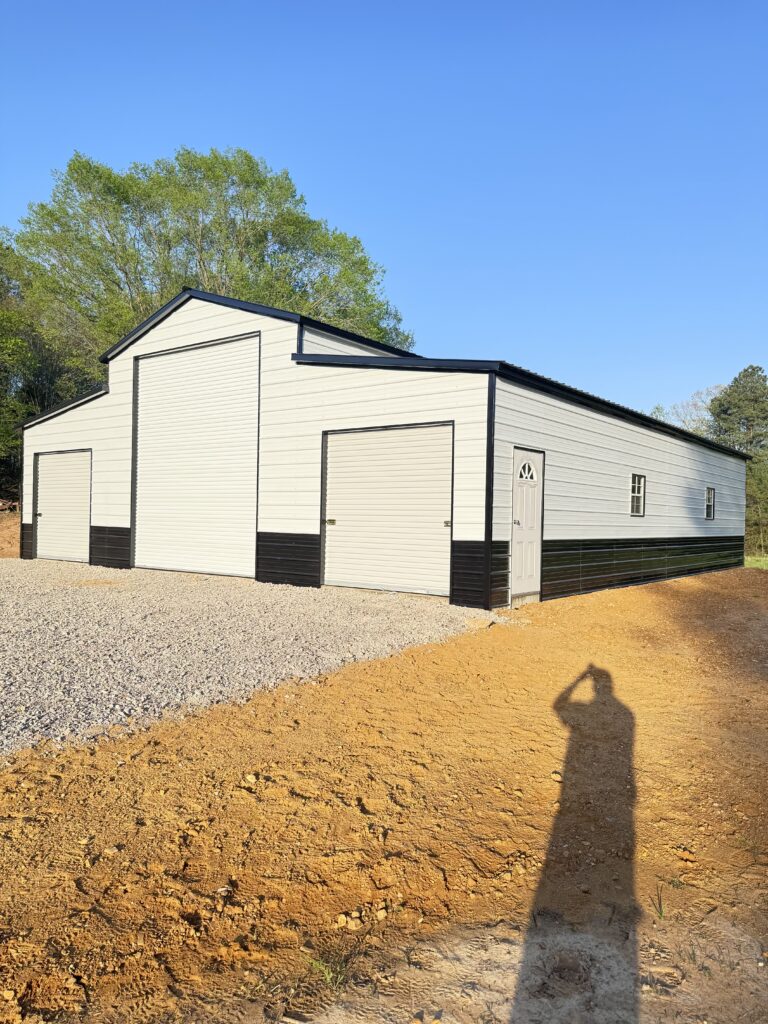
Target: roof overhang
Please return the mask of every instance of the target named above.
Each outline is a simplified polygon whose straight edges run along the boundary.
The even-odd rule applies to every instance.
[[[338,356],[297,353],[291,357],[298,364],[314,365],[379,368],[393,370],[482,373],[492,373],[503,379],[524,387],[656,432],[687,441],[712,450],[748,461],[751,457],[744,452],[718,443],[624,406],[596,396],[504,361],[417,358],[406,356],[396,360],[362,356]]]

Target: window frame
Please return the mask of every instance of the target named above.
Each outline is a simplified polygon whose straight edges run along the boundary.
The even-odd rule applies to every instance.
[[[645,517],[646,511],[646,501],[647,479],[645,474],[636,473],[632,472],[630,479],[630,517],[639,518]],[[635,498],[640,499],[640,511],[635,511]],[[639,491],[635,494],[635,481],[642,481],[639,485]]]
[[[707,485],[705,489],[705,519],[708,521],[713,521],[716,517],[716,487]]]

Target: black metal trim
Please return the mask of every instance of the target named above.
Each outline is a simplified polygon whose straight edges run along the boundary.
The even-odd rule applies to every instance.
[[[128,569],[131,565],[131,532],[130,527],[121,527],[90,525],[90,564],[123,569]]]
[[[616,587],[639,584],[723,569],[739,567],[744,564],[744,536],[716,535],[673,538],[640,538],[565,540],[547,540],[543,545],[541,600],[551,599]]]
[[[473,541],[453,540],[451,547],[451,570],[449,600],[451,604],[469,607],[486,608],[488,597],[486,565],[486,549],[485,540]]]
[[[88,562],[90,564],[91,550],[91,539],[90,534],[92,518],[93,480],[93,448],[79,448],[77,449],[61,449],[41,451],[33,453],[33,512],[32,533],[32,553],[29,558],[37,558],[38,540],[38,520],[39,478],[39,456],[67,454],[89,453],[89,539]]]
[[[101,384],[80,396],[60,403],[52,407],[46,411],[29,418],[20,424],[22,431],[29,427],[45,420],[53,418],[77,406],[85,404],[95,399],[103,396],[109,393],[109,388],[107,384]]]
[[[736,449],[725,446],[606,399],[601,398],[514,365],[502,361],[435,359],[406,355],[396,360],[362,356],[338,356],[302,353],[292,355],[292,360],[300,364],[384,369],[395,371],[415,370],[449,372],[494,373],[500,378],[530,389],[609,416],[644,427],[655,432],[681,439],[747,461],[752,457]]]
[[[132,414],[130,521],[131,540],[130,545],[130,567],[135,567],[136,537],[137,470],[138,454],[138,437],[139,361],[162,356],[167,356],[254,338],[258,339],[257,414],[259,418],[257,426],[259,433],[257,437],[256,506],[256,516],[255,531],[258,536],[258,510],[259,504],[258,483],[258,475],[260,443],[260,414],[261,404],[260,381],[262,351],[261,342],[261,331],[257,330],[227,337],[135,355],[132,362]]]
[[[113,358],[151,329],[157,326],[191,298],[273,318],[306,325],[341,337],[345,339],[359,342],[378,350],[399,354],[407,350],[385,344],[300,314],[256,303],[231,298],[193,288],[185,288],[154,313],[104,352],[100,357],[101,363],[107,363]]]
[[[428,427],[449,426],[451,430],[451,485],[449,567],[449,602],[451,587],[453,551],[454,484],[455,476],[455,420],[438,420],[407,423],[376,425],[367,427],[344,428],[323,430],[321,438],[321,479],[320,502],[320,528],[321,554],[320,578],[323,585],[325,580],[326,499],[327,479],[327,440],[329,435],[422,428]]]
[[[315,587],[321,587],[321,545],[320,536],[316,534],[306,534],[259,532],[257,536],[257,568],[256,579],[260,582]]]
[[[34,523],[21,523],[20,525],[20,558],[25,560],[34,558]]]

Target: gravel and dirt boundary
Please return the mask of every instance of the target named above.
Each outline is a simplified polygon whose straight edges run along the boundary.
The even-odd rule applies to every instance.
[[[218,702],[247,700],[254,692],[290,678],[312,678],[353,661],[385,657],[407,647],[441,640],[470,628],[487,625],[494,617],[483,612],[451,606],[445,600],[411,595],[331,588],[314,589],[271,585],[236,578],[140,570],[124,571],[64,562],[0,559],[0,664],[4,681],[0,693],[0,755],[43,738],[74,739],[105,731],[112,725],[141,724],[168,713]]]

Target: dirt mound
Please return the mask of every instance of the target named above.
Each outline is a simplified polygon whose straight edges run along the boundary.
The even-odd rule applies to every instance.
[[[18,513],[0,512],[0,558],[18,558],[20,554],[20,517]]]
[[[510,1003],[522,964],[533,964],[517,999],[586,998],[598,977],[580,939],[555,950],[541,944],[543,914],[556,914],[578,936],[597,921],[625,943],[621,970],[610,975],[614,999],[634,1004],[626,985],[649,1005],[679,998],[690,1022],[699,1009],[722,1021],[732,1020],[732,992],[738,991],[740,1020],[759,1020],[768,992],[758,961],[768,929],[765,818],[768,577],[758,571],[738,571],[526,607],[501,625],[368,664],[355,664],[315,684],[285,685],[240,707],[223,706],[88,747],[23,751],[0,773],[0,1021],[229,1021],[317,1013],[351,983],[347,1020],[366,1017],[357,1001],[393,998],[392,1021],[426,1008],[412,1003],[400,980],[430,961],[430,942],[447,943],[454,929],[504,924],[520,936],[503,997]],[[367,1019],[389,1019],[379,1007]]]

